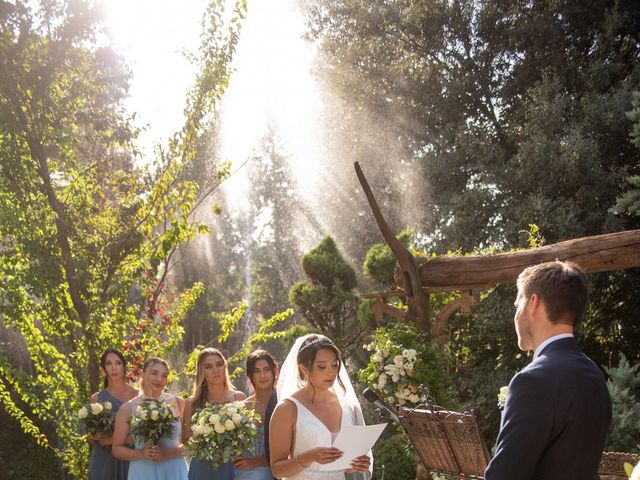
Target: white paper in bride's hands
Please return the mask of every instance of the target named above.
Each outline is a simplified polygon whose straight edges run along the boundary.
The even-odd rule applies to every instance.
[[[319,469],[323,471],[344,470],[351,468],[351,463],[353,459],[366,454],[370,451],[386,426],[387,423],[364,426],[343,426],[337,436],[332,446],[342,451],[343,453],[342,457],[332,463],[321,465]]]

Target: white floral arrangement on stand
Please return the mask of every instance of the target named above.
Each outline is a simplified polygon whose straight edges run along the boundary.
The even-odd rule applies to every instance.
[[[192,417],[191,429],[193,434],[188,443],[194,457],[207,462],[215,468],[238,456],[242,455],[247,450],[253,450],[253,440],[257,437],[258,433],[255,422],[261,418],[257,413],[244,407],[243,402],[239,401],[221,405],[209,405],[197,411]]]
[[[425,394],[419,392],[420,383],[414,378],[414,371],[417,360],[417,350],[410,348],[408,349],[393,343],[389,339],[382,344],[375,341],[363,347],[369,351],[373,351],[369,366],[362,372],[367,372],[365,379],[366,383],[384,399],[392,404],[404,405],[424,402],[428,399]]]
[[[79,409],[77,417],[80,421],[80,429],[82,433],[89,434],[96,436],[112,436],[115,419],[115,415],[112,409],[112,405],[109,401],[102,402],[88,403]]]
[[[446,358],[437,345],[422,332],[418,332],[415,326],[410,324],[396,324],[376,329],[373,335],[372,342],[363,348],[371,352],[368,365],[357,374],[360,382],[367,385],[384,400],[394,405],[414,407],[420,404],[436,402],[448,402],[449,375],[446,366]]]

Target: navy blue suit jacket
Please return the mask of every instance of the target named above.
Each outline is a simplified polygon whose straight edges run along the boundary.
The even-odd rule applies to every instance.
[[[574,338],[564,338],[552,342],[541,351],[539,356],[513,378],[510,384],[494,455],[485,473],[485,480],[598,480],[597,470],[602,454],[605,440],[611,421],[611,402],[605,380],[600,370],[579,348]]]

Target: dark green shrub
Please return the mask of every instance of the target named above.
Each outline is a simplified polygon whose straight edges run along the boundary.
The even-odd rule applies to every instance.
[[[377,469],[380,465],[384,465],[384,476],[385,480],[414,480],[416,477],[416,462],[414,450],[409,440],[405,434],[397,434],[389,438],[379,442],[375,454],[375,466]]]
[[[625,357],[621,354],[619,366],[606,369],[609,376],[608,386],[612,401],[612,422],[604,450],[636,453],[640,451],[640,364],[631,366]]]

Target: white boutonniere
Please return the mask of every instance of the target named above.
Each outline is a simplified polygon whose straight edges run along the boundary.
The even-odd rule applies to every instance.
[[[499,390],[497,397],[498,399],[497,404],[499,409],[503,409],[505,407],[508,393],[508,386],[502,386]]]

